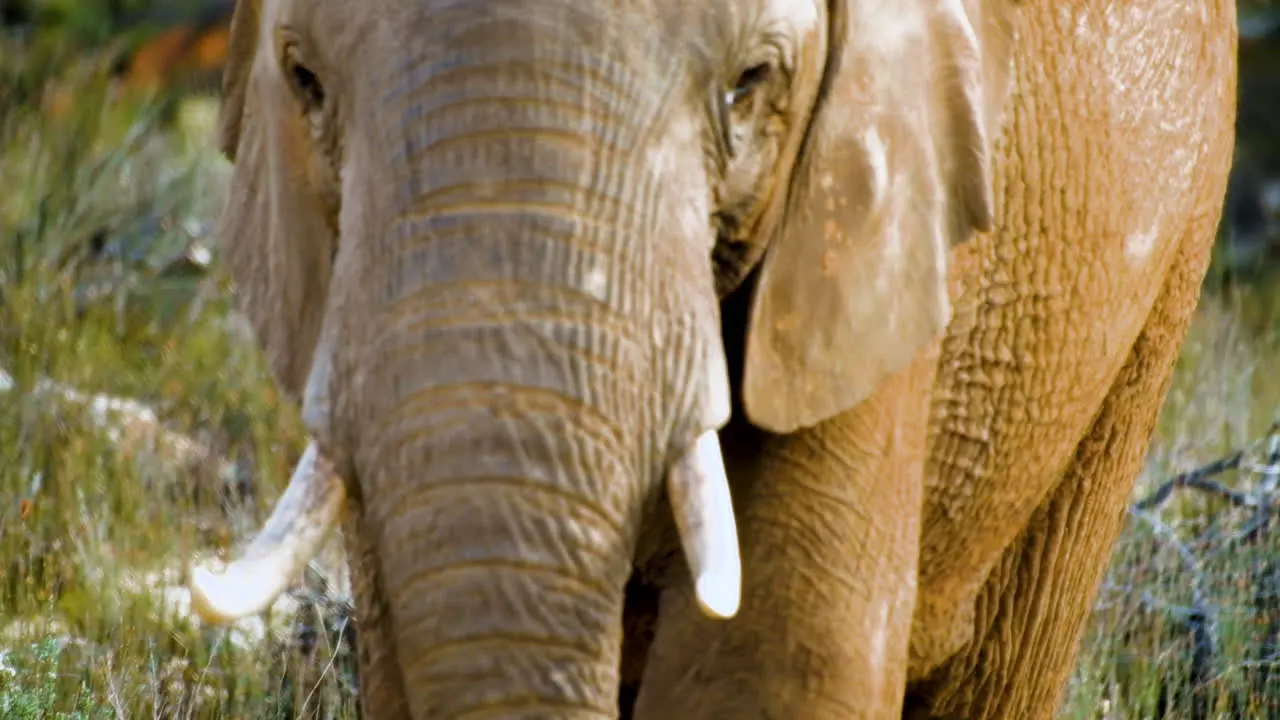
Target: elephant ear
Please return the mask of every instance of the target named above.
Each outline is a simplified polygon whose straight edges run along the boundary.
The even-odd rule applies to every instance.
[[[948,251],[977,230],[989,230],[994,215],[990,171],[993,95],[985,89],[981,37],[961,0],[885,2],[878,0],[834,0],[830,9],[827,63],[808,132],[795,167],[783,219],[764,259],[753,298],[743,383],[743,405],[750,421],[769,431],[783,433],[810,426],[856,405],[942,333],[950,317],[946,280]]]
[[[219,227],[219,250],[235,286],[239,306],[248,318],[274,377],[285,397],[297,402],[301,397],[323,321],[337,232],[332,202],[328,198],[323,173],[316,171],[316,155],[307,125],[270,57],[261,57],[261,0],[238,0],[232,19],[228,55],[224,72],[219,141],[223,152],[235,163]]]
[[[219,121],[219,148],[231,162],[235,160],[241,132],[250,72],[256,54],[260,21],[260,0],[238,0],[235,4],[229,31],[229,40],[222,81],[222,102]]]

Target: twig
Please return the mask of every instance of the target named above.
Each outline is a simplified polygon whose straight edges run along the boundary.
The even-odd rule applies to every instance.
[[[1209,478],[1231,470],[1246,469],[1263,477],[1265,491],[1269,493],[1274,489],[1275,479],[1280,476],[1277,458],[1280,454],[1280,421],[1277,421],[1259,441],[1195,469],[1179,474],[1161,484],[1156,490],[1133,504],[1132,509],[1139,512],[1149,511],[1157,508],[1167,501],[1175,489],[1188,488],[1197,490],[1224,498],[1234,507],[1258,508],[1261,499],[1253,494],[1232,489]],[[1249,453],[1266,444],[1268,459],[1262,465],[1246,462]]]
[[[1219,645],[1216,634],[1217,618],[1206,596],[1200,562],[1195,555],[1178,537],[1175,531],[1152,514],[1132,509],[1131,515],[1147,523],[1155,535],[1176,550],[1190,576],[1191,607],[1166,603],[1148,592],[1142,592],[1141,599],[1144,605],[1151,609],[1160,609],[1186,626],[1191,638],[1192,648],[1189,684],[1192,690],[1192,717],[1198,719],[1207,717],[1208,710],[1203,697],[1198,693],[1208,680]]]
[[[1253,507],[1257,504],[1255,499],[1247,494],[1229,488],[1208,478],[1238,468],[1244,456],[1244,450],[1239,450],[1205,465],[1177,475],[1161,484],[1155,491],[1134,504],[1133,509],[1139,512],[1149,511],[1158,507],[1168,500],[1176,488],[1191,488],[1223,497],[1234,507]]]
[[[1253,577],[1255,615],[1265,626],[1264,636],[1254,651],[1263,656],[1273,654],[1280,634],[1280,622],[1276,617],[1276,591],[1278,582],[1276,562],[1266,547],[1269,538],[1265,536],[1271,525],[1276,468],[1280,463],[1280,436],[1272,432],[1268,437],[1265,457],[1261,465],[1250,468],[1251,472],[1258,474],[1261,480],[1257,485],[1258,508],[1255,512],[1255,526],[1245,538],[1244,542],[1263,550],[1255,556]],[[1272,668],[1270,664],[1262,664],[1253,669],[1255,691],[1261,697],[1268,697],[1268,689],[1272,682]]]
[[[117,720],[126,720],[129,716],[126,710],[121,691],[121,679],[115,671],[113,660],[114,654],[109,652],[106,656],[105,660],[108,689],[108,699]]]

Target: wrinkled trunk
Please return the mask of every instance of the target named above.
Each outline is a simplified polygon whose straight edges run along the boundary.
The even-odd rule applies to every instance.
[[[367,527],[375,528],[381,571],[397,638],[404,685],[417,717],[460,717],[466,711],[552,707],[594,717],[610,713],[616,701],[622,586],[628,574],[635,535],[638,481],[605,429],[559,420],[570,400],[551,400],[544,408],[518,411],[523,417],[495,421],[485,401],[501,406],[518,397],[543,402],[549,397],[526,386],[493,387],[459,408],[426,412],[400,427],[418,426],[427,433],[417,439],[389,427],[376,446],[388,459],[374,466],[366,484],[380,486],[366,508]],[[459,394],[442,389],[428,395],[451,405]]]
[[[436,40],[382,107],[383,137],[404,140],[385,157],[399,185],[392,217],[371,251],[372,333],[358,366],[365,376],[362,423],[354,437],[367,528],[373,528],[408,701],[416,717],[511,716],[601,717],[615,713],[623,595],[644,502],[656,479],[642,452],[655,441],[652,401],[656,382],[647,321],[654,311],[641,217],[649,187],[629,153],[638,136],[624,112],[637,104],[620,67],[587,67],[554,27],[463,17]],[[500,47],[468,36],[501,32],[510,41]]]

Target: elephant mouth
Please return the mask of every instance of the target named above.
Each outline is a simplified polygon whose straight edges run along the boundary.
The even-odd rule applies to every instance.
[[[315,556],[326,536],[339,522],[346,508],[346,484],[314,441],[301,456],[284,494],[279,499],[266,523],[239,556],[218,573],[205,566],[194,567],[188,577],[192,609],[207,623],[226,624],[265,611],[287,588]],[[696,599],[704,615],[724,620],[737,614],[741,595],[741,564],[735,519],[717,430],[705,431],[667,471],[667,490],[684,554],[694,581]]]

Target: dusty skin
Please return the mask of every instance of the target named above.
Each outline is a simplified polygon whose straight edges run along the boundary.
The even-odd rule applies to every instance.
[[[365,718],[997,718],[1039,720],[1055,712],[1206,269],[1233,148],[1236,13],[1233,2],[934,0],[613,0],[241,0],[235,9],[225,81],[221,142],[236,166],[220,232],[228,267],[279,385],[300,402],[314,442],[264,533],[225,574],[194,572],[198,607],[219,622],[265,607],[297,573],[329,526],[343,521],[359,616],[361,699]]]

